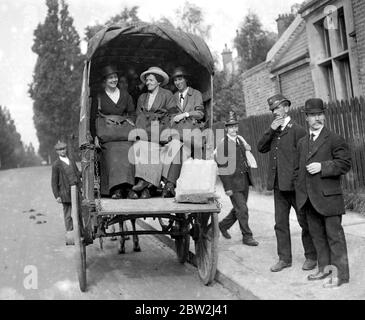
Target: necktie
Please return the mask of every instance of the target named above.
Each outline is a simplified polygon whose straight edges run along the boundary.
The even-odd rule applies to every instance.
[[[183,103],[184,97],[182,93],[180,95],[180,105],[183,106]]]
[[[312,133],[310,136],[309,143],[309,149],[312,150],[314,143],[314,136],[316,136]]]

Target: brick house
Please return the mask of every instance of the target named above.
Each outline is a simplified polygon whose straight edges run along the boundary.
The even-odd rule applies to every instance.
[[[287,29],[283,32],[278,40],[268,53],[265,61],[242,74],[247,116],[268,113],[267,98],[279,91],[291,100],[294,108],[301,107],[308,98],[319,97],[327,102],[337,100],[347,100],[356,96],[365,95],[365,0],[311,0],[302,6],[294,20]]]

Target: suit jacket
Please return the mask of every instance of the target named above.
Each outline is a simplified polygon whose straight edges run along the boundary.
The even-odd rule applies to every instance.
[[[252,183],[251,171],[248,165],[247,160],[245,153],[246,150],[242,142],[238,138],[238,144],[236,143],[226,135],[224,139],[217,145],[216,152],[216,160],[218,167],[219,173],[218,173],[223,185],[225,191],[232,190],[233,192],[238,191],[243,191],[247,189]],[[248,186],[246,180],[247,182],[245,175],[248,174]]]
[[[283,131],[280,129],[274,131],[271,127],[264,133],[263,137],[259,140],[257,148],[260,153],[265,153],[270,151],[269,167],[268,174],[267,189],[270,190],[274,189],[275,177],[277,173],[279,190],[284,191],[294,191],[294,171],[297,147],[298,140],[306,134],[306,130],[291,119]]]
[[[137,128],[142,129],[147,133],[147,137],[141,137],[142,140],[148,139],[150,142],[151,138],[151,122],[156,120],[159,121],[159,134],[166,127],[169,125],[169,114],[170,110],[174,107],[174,103],[173,94],[168,90],[160,87],[153,103],[150,110],[148,110],[148,101],[149,93],[144,93],[138,98],[136,113],[137,113],[136,126]]]
[[[178,113],[182,113],[187,112],[189,113],[189,117],[199,120],[203,119],[204,115],[204,107],[203,102],[202,95],[199,91],[189,87],[186,95],[183,101],[183,105],[181,107],[180,102],[180,93],[177,91],[174,95],[174,102]]]
[[[157,119],[155,118],[160,118],[168,114],[169,110],[174,107],[174,103],[173,94],[169,90],[159,87],[158,92],[152,105],[150,110],[148,110],[148,101],[149,93],[144,93],[138,98],[137,107],[137,118],[141,113],[150,114],[152,118]]]
[[[307,135],[300,140],[298,144],[298,155],[296,163],[295,174],[296,199],[299,208],[301,208],[309,198],[314,208],[321,214],[325,216],[339,215],[345,213],[344,203],[341,186],[341,176],[349,171],[351,167],[351,156],[349,147],[342,137],[330,131],[324,127],[320,134],[314,142],[312,149],[309,148],[309,136]],[[311,175],[307,171],[305,166],[313,162],[321,162],[321,172]]]
[[[70,165],[76,177],[76,181],[70,181],[67,174],[65,170],[66,163],[59,159],[57,159],[52,165],[52,176],[51,180],[52,190],[54,195],[56,199],[60,196],[63,203],[71,203],[71,185],[76,185],[80,186],[81,182],[80,177],[81,179],[81,174],[74,160],[70,158]]]

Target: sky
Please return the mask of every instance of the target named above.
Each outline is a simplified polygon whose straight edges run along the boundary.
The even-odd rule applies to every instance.
[[[0,0],[0,105],[7,108],[15,122],[17,130],[21,135],[22,141],[27,144],[32,143],[37,151],[39,144],[33,122],[33,105],[28,93],[28,87],[32,80],[33,72],[37,57],[31,50],[33,42],[33,32],[39,23],[43,23],[47,12],[46,0]],[[289,13],[292,5],[302,2],[301,0],[191,0],[189,1],[202,9],[206,25],[211,25],[211,36],[207,43],[213,54],[220,55],[226,43],[229,49],[233,49],[233,41],[236,32],[245,17],[250,10],[258,15],[265,30],[277,32],[275,19],[282,13]],[[185,0],[106,0],[66,0],[69,6],[70,15],[74,18],[74,24],[81,38],[83,38],[85,27],[97,23],[103,23],[111,17],[119,13],[125,7],[139,6],[138,16],[145,21],[157,20],[164,16],[174,21],[178,9],[184,6]],[[82,44],[82,50],[87,47]]]

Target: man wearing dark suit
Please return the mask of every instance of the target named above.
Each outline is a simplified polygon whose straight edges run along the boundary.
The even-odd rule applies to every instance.
[[[52,177],[51,181],[53,193],[58,203],[62,203],[63,207],[65,227],[66,229],[66,245],[74,244],[73,235],[72,237],[73,223],[71,213],[71,186],[76,185],[80,186],[81,180],[80,181],[81,175],[78,169],[74,160],[67,157],[67,146],[65,142],[58,141],[55,147],[57,153],[59,157],[52,165]]]
[[[238,220],[242,236],[242,243],[251,246],[257,246],[259,243],[253,238],[251,229],[249,228],[248,221],[249,220],[247,203],[249,190],[249,186],[252,185],[252,181],[251,174],[246,155],[246,150],[250,150],[250,147],[238,133],[238,122],[234,112],[230,112],[229,119],[225,124],[227,133],[223,140],[217,145],[216,152],[216,160],[218,165],[219,175],[223,185],[226,194],[230,197],[233,207],[229,214],[219,223],[219,228],[222,234],[225,238],[230,239],[231,237],[227,230]]]
[[[345,235],[341,224],[342,216],[345,212],[344,201],[341,188],[341,176],[349,171],[351,167],[351,157],[348,144],[338,135],[328,130],[325,125],[324,105],[322,99],[310,99],[305,102],[304,110],[309,127],[309,134],[301,139],[298,143],[298,159],[295,173],[296,179],[295,183],[297,204],[306,214],[311,235],[318,254],[318,272],[308,276],[308,280],[318,280],[326,278],[331,272],[325,267],[332,265],[337,269],[337,277],[333,277],[323,286],[328,287],[338,286],[349,281],[349,270],[347,250]]]
[[[292,120],[288,114],[291,103],[289,100],[280,94],[276,94],[268,99],[270,111],[273,113],[274,119],[270,127],[264,134],[258,143],[258,151],[262,153],[270,152],[269,169],[267,187],[268,190],[274,190],[275,218],[275,231],[277,242],[277,249],[279,261],[269,269],[273,272],[277,272],[292,266],[291,241],[289,223],[289,216],[291,207],[295,208],[298,222],[302,229],[302,234],[301,236],[304,249],[304,254],[306,259],[302,267],[303,270],[310,270],[315,268],[317,258],[316,251],[309,233],[307,220],[305,214],[299,211],[296,205],[295,199],[294,178],[294,165],[296,156],[297,143],[305,134],[305,129]]]

